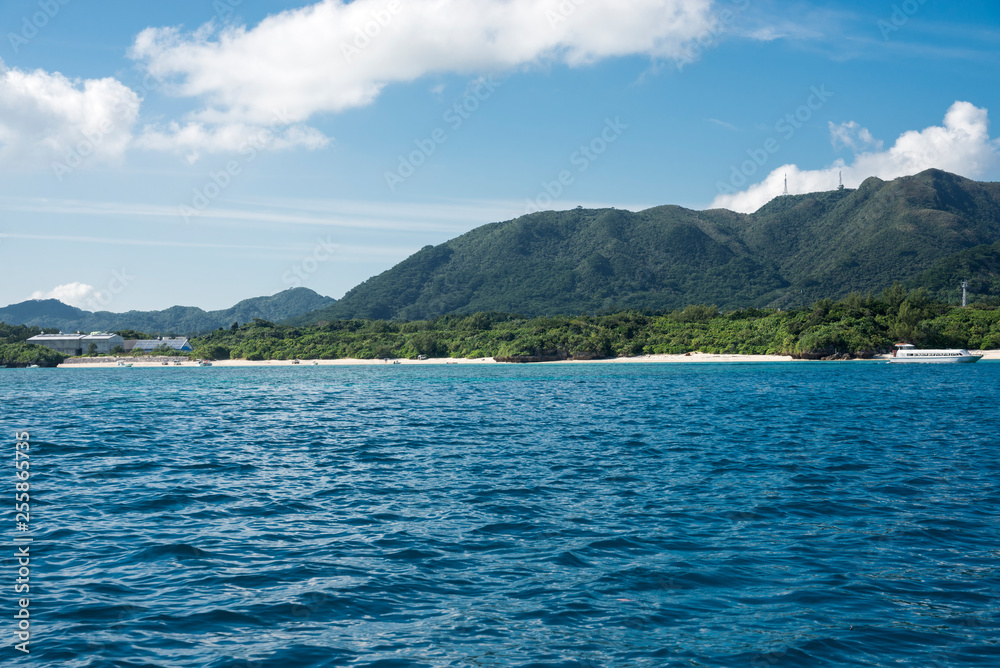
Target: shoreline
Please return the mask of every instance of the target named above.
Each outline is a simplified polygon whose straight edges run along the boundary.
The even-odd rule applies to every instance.
[[[343,358],[334,360],[300,360],[297,365],[291,360],[220,360],[211,362],[213,367],[261,367],[362,366],[406,365],[448,365],[519,364],[498,362],[493,358],[431,358],[424,360],[404,359],[392,360]],[[584,364],[680,363],[685,364],[714,363],[746,363],[809,362],[782,355],[713,354],[694,352],[686,354],[660,354],[589,360],[562,360],[530,363],[547,365]],[[116,358],[72,358],[56,367],[62,369],[118,369]],[[174,363],[175,358],[165,358],[169,363],[164,365],[162,360],[118,358],[134,368],[191,368],[199,366],[194,360],[184,360],[179,365]],[[969,351],[983,356],[983,360],[1000,360],[1000,350]],[[859,362],[885,362],[889,355],[881,355],[869,360],[858,359],[842,361]]]

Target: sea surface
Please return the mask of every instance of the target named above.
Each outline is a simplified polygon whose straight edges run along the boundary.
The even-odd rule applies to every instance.
[[[937,366],[848,363],[427,366],[0,370],[2,496],[13,502],[15,430],[30,431],[30,531],[17,532],[12,506],[1,517],[5,545],[0,566],[0,664],[14,666],[275,667],[347,666],[372,668],[458,666],[587,667],[1000,666],[1000,363]],[[30,656],[16,650],[15,540],[30,538]]]

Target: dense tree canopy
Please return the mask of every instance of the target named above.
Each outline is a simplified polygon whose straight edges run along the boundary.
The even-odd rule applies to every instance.
[[[419,357],[575,358],[589,359],[648,354],[675,354],[691,352],[753,354],[786,354],[814,358],[843,354],[865,356],[887,351],[900,339],[922,346],[966,347],[975,349],[1000,348],[1000,312],[991,307],[962,309],[931,299],[926,290],[910,291],[898,283],[874,297],[854,293],[839,301],[822,300],[803,310],[743,309],[724,313],[714,306],[693,305],[667,313],[625,311],[602,315],[529,317],[493,312],[446,316],[424,321],[352,320],[334,321],[308,327],[296,327],[261,321],[232,330],[217,331],[195,341],[195,355],[217,359],[242,358],[251,360]]]

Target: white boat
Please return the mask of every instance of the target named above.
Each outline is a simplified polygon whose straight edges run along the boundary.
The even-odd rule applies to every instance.
[[[121,367],[131,367],[134,365],[131,363],[127,363],[124,361],[121,360],[117,361],[116,366]]]
[[[197,363],[199,367],[211,367],[212,363],[208,361],[204,360],[199,360],[198,363]]]
[[[889,359],[889,363],[975,363],[981,359],[983,355],[974,355],[964,349],[917,349],[913,344],[896,344],[896,348]]]

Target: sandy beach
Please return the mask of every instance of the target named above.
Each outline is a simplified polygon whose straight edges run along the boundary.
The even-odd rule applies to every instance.
[[[432,358],[424,360],[404,359],[386,361],[381,359],[300,360],[297,364],[291,360],[267,360],[259,361],[237,360],[220,360],[211,362],[212,367],[354,366],[415,365],[469,365],[498,364],[493,358]],[[788,356],[769,355],[712,354],[693,352],[688,354],[665,355],[651,355],[593,360],[566,360],[546,362],[540,364],[595,364],[676,363],[751,363],[774,362],[805,362]],[[197,361],[168,357],[168,364],[163,364],[163,358],[119,358],[133,368],[183,368],[198,367]],[[72,358],[57,367],[67,369],[119,369],[116,358]],[[1000,360],[1000,350],[970,351],[982,355],[984,361]],[[848,360],[855,362],[885,361],[889,356],[881,355],[871,360]]]
[[[222,360],[210,362],[213,367],[350,366],[418,365],[469,365],[498,364],[493,358],[433,358],[424,360],[404,359],[386,361],[381,359],[300,360],[297,364],[291,360],[267,360],[259,361],[237,360]],[[693,352],[688,354],[666,355],[650,355],[594,360],[568,360],[545,362],[541,364],[595,364],[676,363],[751,363],[774,362],[804,362],[788,356],[767,355],[712,354]],[[161,358],[120,359],[133,368],[173,368],[198,367],[197,361],[169,357],[167,365]],[[58,368],[71,369],[120,369],[115,358],[73,358],[61,364]],[[1000,350],[971,351],[983,355],[983,360],[1000,360]],[[858,362],[871,361],[885,361],[889,356],[883,355],[871,360],[849,360]]]

